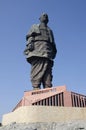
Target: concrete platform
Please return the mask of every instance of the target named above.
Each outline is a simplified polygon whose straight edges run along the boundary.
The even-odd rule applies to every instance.
[[[3,125],[7,125],[13,122],[20,123],[29,123],[44,122],[64,122],[78,120],[86,120],[86,106],[85,108],[73,107],[63,107],[47,106],[24,106],[17,108],[15,111],[7,114],[3,115],[2,122]]]

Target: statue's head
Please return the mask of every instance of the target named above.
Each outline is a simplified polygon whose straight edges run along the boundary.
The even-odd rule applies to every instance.
[[[48,15],[45,13],[43,13],[40,17],[39,19],[41,23],[42,22],[43,22],[47,24],[49,21]]]

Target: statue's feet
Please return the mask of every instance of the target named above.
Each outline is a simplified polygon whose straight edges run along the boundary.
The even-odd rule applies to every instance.
[[[39,90],[41,88],[35,88],[34,86],[33,90]]]

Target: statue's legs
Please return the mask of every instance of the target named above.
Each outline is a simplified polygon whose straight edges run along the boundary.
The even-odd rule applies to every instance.
[[[52,80],[53,76],[52,75],[52,71],[53,61],[50,61],[49,59],[47,68],[44,74],[42,79],[43,87],[44,88],[48,88],[52,87]]]
[[[46,58],[34,57],[34,59],[35,60],[31,61],[32,68],[31,69],[31,79],[32,85],[35,90],[37,89],[41,89],[40,88],[41,83],[43,83],[43,88],[53,87],[52,86],[52,82],[51,84],[52,80],[52,68],[53,64],[52,66],[52,61],[51,61]]]

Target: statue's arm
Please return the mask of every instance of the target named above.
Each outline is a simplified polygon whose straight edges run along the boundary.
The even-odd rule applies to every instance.
[[[56,58],[57,50],[55,42],[54,37],[54,36],[52,31],[51,29],[52,41],[51,39],[52,43],[51,42],[53,50],[52,56],[54,60],[55,56]]]
[[[27,44],[26,42],[26,47],[24,51],[24,54],[27,55],[28,55],[29,51],[33,51],[34,49],[34,34],[33,27],[31,27],[30,31],[27,33],[26,38]]]
[[[26,36],[26,40],[28,40],[28,38],[33,37],[34,37],[40,34],[39,25],[40,24],[36,24],[32,25],[32,26],[30,30]]]

